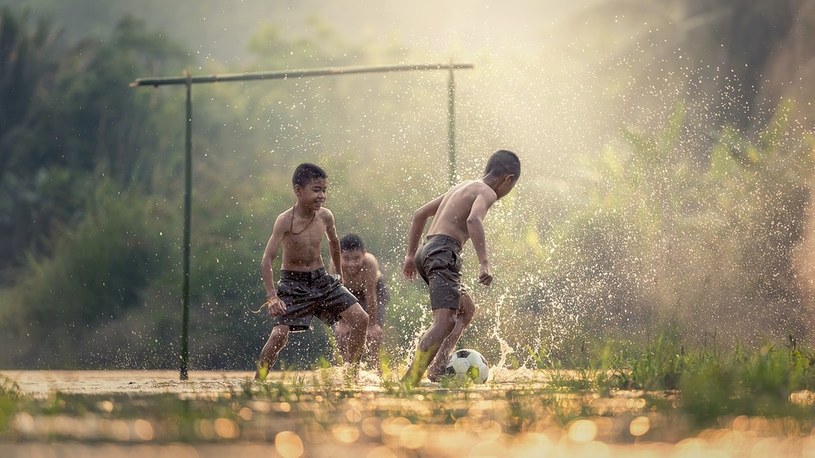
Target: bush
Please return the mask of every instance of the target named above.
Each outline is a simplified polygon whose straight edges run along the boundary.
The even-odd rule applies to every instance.
[[[151,225],[151,206],[142,197],[121,193],[111,182],[98,187],[86,203],[83,217],[74,227],[64,227],[54,245],[50,256],[39,258],[30,257],[24,267],[17,272],[18,283],[5,297],[6,302],[0,309],[4,331],[11,339],[0,359],[7,364],[13,361],[27,365],[44,365],[75,366],[88,359],[84,337],[92,327],[115,319],[127,310],[141,305],[141,293],[150,281],[164,273],[162,269],[169,248],[159,220]]]

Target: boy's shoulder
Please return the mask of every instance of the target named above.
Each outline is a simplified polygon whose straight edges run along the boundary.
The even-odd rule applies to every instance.
[[[333,214],[328,208],[324,207],[320,207],[320,208],[317,212],[317,216],[321,218],[333,218]]]
[[[453,190],[463,188],[490,188],[484,181],[480,180],[465,180],[467,181],[462,181],[455,185],[449,190]]]
[[[275,220],[276,223],[280,222],[285,218],[289,217],[293,211],[293,207],[290,207],[285,210],[278,214],[278,215]]]
[[[474,198],[478,195],[484,194],[488,195],[495,196],[495,191],[487,184],[481,180],[470,180],[461,182],[449,190],[448,193],[452,193],[464,189],[468,190],[462,198]]]
[[[369,252],[365,252],[364,262],[372,266],[377,267],[378,267],[378,261],[376,257],[372,254]]]

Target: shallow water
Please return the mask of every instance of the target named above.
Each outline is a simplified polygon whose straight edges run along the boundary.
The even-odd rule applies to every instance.
[[[363,371],[354,383],[340,367],[308,372],[273,372],[266,383],[251,382],[252,372],[191,372],[189,381],[180,381],[176,371],[0,371],[1,375],[15,382],[22,397],[5,430],[0,428],[0,457],[73,456],[177,456],[186,457],[233,456],[391,457],[410,456],[585,456],[589,457],[643,456],[697,457],[702,456],[815,456],[815,437],[793,420],[739,417],[722,420],[715,428],[696,431],[668,407],[676,394],[617,391],[605,394],[551,389],[547,381],[565,375],[531,370],[495,370],[488,384],[459,387],[427,383],[407,393],[384,376]]]

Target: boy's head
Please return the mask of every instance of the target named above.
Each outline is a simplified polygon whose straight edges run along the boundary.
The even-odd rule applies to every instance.
[[[484,173],[485,177],[489,177],[497,181],[495,189],[499,199],[509,193],[517,182],[521,172],[520,160],[516,154],[510,151],[504,150],[499,150],[492,155],[487,162]]]
[[[293,187],[299,186],[304,188],[308,183],[308,182],[314,179],[327,179],[328,177],[327,173],[320,167],[314,164],[308,163],[301,163],[295,170],[292,177],[292,183]]]
[[[340,240],[341,258],[344,269],[355,270],[359,269],[362,265],[365,255],[365,249],[364,244],[360,236],[356,234],[347,234]]]
[[[306,205],[314,205],[319,208],[325,200],[325,195],[327,188],[327,181],[328,175],[322,168],[314,164],[308,163],[302,163],[295,170],[292,177],[292,184],[299,203]]]

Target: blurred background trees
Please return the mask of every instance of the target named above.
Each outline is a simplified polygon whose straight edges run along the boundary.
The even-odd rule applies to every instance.
[[[465,276],[481,309],[461,345],[475,345],[490,359],[529,363],[539,356],[557,357],[609,338],[649,340],[668,327],[694,344],[756,345],[766,340],[811,338],[812,261],[811,257],[812,89],[805,83],[812,74],[811,26],[815,10],[808,2],[667,0],[589,3],[550,25],[540,24],[540,42],[520,49],[462,47],[456,57],[476,63],[475,71],[457,73],[460,177],[478,178],[487,155],[500,147],[518,150],[525,167],[518,189],[495,206],[486,221],[497,282],[490,290],[474,285],[474,262],[465,265]],[[288,23],[248,19],[251,7],[230,12],[210,1],[199,6],[213,28],[246,15],[245,41],[233,48],[186,37],[197,32],[181,3],[139,16],[124,3],[84,0],[67,7],[56,0],[0,2],[0,139],[0,367],[175,367],[178,352],[183,124],[183,91],[172,88],[128,89],[135,77],[229,72],[351,65],[448,61],[450,55],[394,38],[367,41],[344,30],[334,19],[305,14],[295,34]],[[386,346],[397,364],[430,319],[423,285],[402,282],[399,273],[409,212],[447,188],[446,74],[429,72],[202,86],[194,87],[194,149],[191,368],[251,369],[270,322],[247,311],[263,299],[258,263],[274,217],[291,205],[290,173],[303,160],[322,164],[332,177],[328,206],[337,215],[339,232],[359,232],[385,268],[393,293]],[[331,351],[325,327],[297,336],[281,359],[284,366],[309,366]],[[546,15],[548,6],[532,2],[525,16]]]

